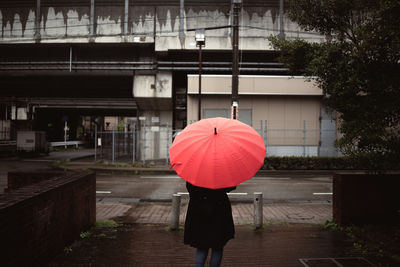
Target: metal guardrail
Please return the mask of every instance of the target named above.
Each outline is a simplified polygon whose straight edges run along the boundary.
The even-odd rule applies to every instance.
[[[82,145],[86,143],[83,141],[62,141],[60,142],[52,142],[50,143],[52,147],[61,146],[68,146],[75,145],[77,147],[80,145]]]
[[[0,140],[0,146],[3,146],[16,145],[16,141],[11,141],[7,140],[3,141],[5,140]]]

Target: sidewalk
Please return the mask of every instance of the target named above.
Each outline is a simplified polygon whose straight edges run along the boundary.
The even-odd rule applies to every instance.
[[[113,220],[124,223],[162,224],[167,225],[169,224],[171,208],[171,203],[143,202],[131,204],[117,203],[107,203],[97,202],[96,207],[97,211],[96,220]],[[319,224],[323,224],[328,220],[332,220],[332,208],[331,204],[310,203],[275,203],[273,204],[264,204],[263,215],[263,221],[266,223],[296,223]],[[254,210],[253,204],[241,203],[232,203],[232,212],[235,225],[249,225],[253,223],[253,218]],[[187,207],[187,203],[182,203],[180,211],[180,224],[184,224]]]
[[[238,266],[243,267],[251,266],[270,267],[298,267],[307,266],[322,267],[331,266],[360,267],[375,266],[369,261],[353,250],[353,245],[347,241],[343,233],[326,230],[319,224],[325,219],[330,218],[331,211],[329,205],[309,204],[271,204],[264,206],[264,217],[265,227],[261,230],[254,230],[252,223],[252,204],[232,204],[236,232],[235,239],[229,241],[224,251],[222,267]],[[168,203],[135,203],[130,205],[119,203],[105,203],[97,202],[97,220],[113,219],[124,223],[121,227],[102,230],[91,237],[76,242],[68,249],[69,253],[64,253],[55,258],[48,266],[54,267],[67,266],[132,266],[136,267],[171,266],[194,266],[195,249],[183,244],[183,231],[167,231],[170,207]],[[187,204],[183,204],[181,210],[181,224],[183,224]]]

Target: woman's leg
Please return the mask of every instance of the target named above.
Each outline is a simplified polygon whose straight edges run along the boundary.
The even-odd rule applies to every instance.
[[[212,249],[212,252],[210,262],[210,267],[219,267],[221,263],[222,259],[223,251],[222,247],[221,249]]]
[[[205,263],[208,253],[208,249],[205,249],[197,248],[196,253],[196,267],[203,267]]]

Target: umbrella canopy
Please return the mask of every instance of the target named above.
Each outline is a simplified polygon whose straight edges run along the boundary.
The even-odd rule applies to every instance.
[[[221,118],[212,118],[210,119],[203,119],[186,127],[175,139],[170,149],[170,159],[171,165],[180,177],[194,185],[212,189],[231,187],[251,178],[259,169],[263,164],[266,151],[262,137],[251,127],[237,120]]]

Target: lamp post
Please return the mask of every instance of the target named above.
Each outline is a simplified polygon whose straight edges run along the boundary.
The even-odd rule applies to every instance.
[[[205,30],[203,29],[197,29],[195,33],[196,46],[199,47],[199,87],[198,106],[198,119],[200,122],[201,118],[201,84],[202,64],[202,46],[205,46]]]
[[[242,0],[233,0],[233,35],[232,46],[233,50],[232,75],[232,85],[231,108],[231,119],[238,119],[238,75],[239,71],[238,62],[238,58],[239,36],[239,30],[238,32],[239,24],[239,12],[241,8],[242,4]]]

